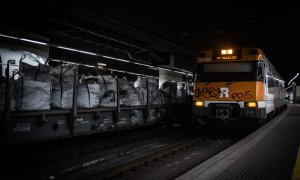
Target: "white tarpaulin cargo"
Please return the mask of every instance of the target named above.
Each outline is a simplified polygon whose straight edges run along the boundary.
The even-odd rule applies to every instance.
[[[156,91],[158,88],[158,83],[156,78],[146,77],[144,77],[138,76],[137,80],[135,81],[134,86],[135,88],[140,87],[145,88],[143,89],[147,89],[146,80],[147,78],[148,80],[148,84],[150,93],[151,92]]]
[[[77,106],[80,108],[94,108],[99,106],[100,94],[100,85],[98,84],[87,84],[83,85],[79,85],[78,87]]]
[[[134,90],[132,89],[128,89],[130,90],[127,90],[124,94],[120,96],[120,104],[126,106],[140,106],[141,104],[140,98],[138,93]]]
[[[139,93],[137,89],[135,89],[133,85],[125,78],[127,77],[124,77],[119,79],[119,83],[120,99],[120,105],[129,106],[140,106],[142,102],[141,101],[140,93]]]
[[[119,81],[119,91],[121,92],[125,92],[134,88],[132,86],[130,83],[126,78],[127,77],[123,77],[118,79]]]
[[[103,76],[99,75],[100,76],[94,77],[93,76],[94,82],[95,83],[99,84],[99,91],[100,89],[99,94],[99,99],[101,99],[104,95],[106,91],[106,85],[104,81],[105,81]]]
[[[116,93],[115,93],[111,91],[107,93],[106,93],[100,101],[100,107],[116,107],[117,105],[117,100]]]
[[[62,88],[59,86],[54,86],[52,87],[51,98],[51,107],[66,109],[71,109],[73,106],[73,84],[62,84]]]
[[[16,108],[20,110],[50,110],[50,100],[51,84],[48,82],[37,81],[20,78],[15,82],[15,90],[16,104]]]
[[[149,97],[149,104],[152,105],[157,105],[166,104],[166,101],[163,96],[160,89],[158,89],[158,83],[156,78],[146,77],[138,76],[137,80],[135,81],[134,86],[137,88],[141,98],[141,103],[142,105],[146,105],[147,103],[147,85],[146,80],[148,79]]]
[[[51,76],[50,78],[49,72],[51,71],[51,67],[50,66],[38,63],[38,65],[36,66],[31,65],[24,62],[20,62],[20,72],[23,78],[26,79],[41,81],[45,81],[50,82],[51,80]]]
[[[22,58],[20,61],[20,72],[21,77],[15,81],[14,87],[16,104],[16,109],[23,110],[50,110],[50,102],[51,84],[51,80],[49,74],[51,67],[40,63],[36,60],[34,61],[38,62],[38,66],[33,66],[29,64],[22,62]]]
[[[63,64],[59,66],[54,68],[53,68],[51,72],[52,82],[53,89],[51,95],[51,107],[66,109],[70,109],[74,106],[72,105],[73,100],[74,78],[74,74],[77,69],[74,65]]]
[[[105,93],[110,92],[110,91],[116,93],[117,89],[117,80],[116,82],[117,78],[115,76],[115,78],[110,75],[104,75],[103,77],[105,85]]]
[[[136,90],[138,93],[140,98],[139,99],[141,103],[141,105],[147,105],[147,90],[141,87],[137,87],[139,88],[136,88]]]

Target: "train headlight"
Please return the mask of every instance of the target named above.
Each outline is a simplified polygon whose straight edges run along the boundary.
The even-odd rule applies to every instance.
[[[257,102],[245,102],[245,107],[252,108],[256,108],[257,106]]]
[[[221,51],[221,55],[229,55],[233,54],[233,50],[231,49],[224,49],[222,50]]]
[[[204,102],[202,101],[196,101],[195,104],[196,107],[203,107],[204,106]]]

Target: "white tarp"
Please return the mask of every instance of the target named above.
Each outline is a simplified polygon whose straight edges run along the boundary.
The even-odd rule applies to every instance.
[[[100,75],[94,78],[95,82],[95,83],[99,84],[99,99],[101,99],[104,95],[106,91],[106,86],[104,82],[104,77]]]
[[[117,100],[116,93],[115,93],[111,91],[107,93],[106,93],[100,101],[100,107],[116,107],[117,105]]]
[[[138,76],[137,80],[135,81],[134,86],[138,91],[141,99],[141,103],[142,105],[146,105],[147,103],[147,85],[146,80],[148,79],[149,97],[149,101],[150,105],[158,105],[162,104],[160,94],[161,96],[160,91],[158,88],[158,83],[156,78],[154,78]]]
[[[147,105],[147,90],[141,87],[137,87],[139,88],[136,88],[137,93],[138,92],[140,99],[141,105]]]
[[[110,75],[104,75],[103,78],[104,78],[105,88],[105,93],[109,92],[110,91],[116,93],[117,91],[117,80],[116,82],[117,78],[115,76],[115,78]]]
[[[57,108],[67,109],[71,109],[73,106],[73,99],[74,73],[77,69],[76,70],[76,66],[65,64],[62,65],[54,68],[53,68],[51,72],[52,81],[53,89],[51,95],[51,106]]]
[[[118,79],[119,81],[119,91],[121,92],[125,92],[129,90],[132,90],[133,88],[129,81],[125,78],[127,77],[123,77]]]
[[[31,65],[24,62],[20,62],[20,72],[22,76],[24,79],[35,80],[42,81],[47,82],[45,81],[50,82],[51,80],[51,76],[50,78],[49,72],[51,71],[51,67],[50,66],[38,63],[38,65],[36,66]]]
[[[119,79],[119,83],[120,99],[120,105],[129,106],[140,106],[142,102],[141,101],[140,93],[134,87],[125,77]]]
[[[135,80],[134,86],[135,88],[140,87],[145,89],[147,88],[146,83],[146,79],[148,79],[148,84],[150,93],[157,90],[158,88],[158,83],[156,79],[156,78],[145,77],[139,76],[138,77],[136,81]]]
[[[71,109],[73,106],[73,84],[62,84],[62,90],[60,86],[54,86],[52,87],[51,98],[51,107],[53,107],[65,109]]]
[[[78,87],[77,106],[80,108],[94,108],[99,106],[100,94],[100,85],[98,84],[88,84],[84,85],[79,85]]]
[[[15,83],[15,90],[16,104],[16,108],[20,110],[50,110],[50,100],[51,84],[48,82],[37,81],[19,78]]]
[[[140,106],[141,104],[140,98],[138,93],[134,90],[130,89],[131,90],[127,90],[126,93],[120,96],[120,104],[126,106]]]
[[[14,88],[16,104],[16,109],[23,110],[50,110],[50,103],[51,83],[51,79],[49,74],[51,67],[40,63],[36,66],[31,65],[24,62],[20,62],[20,73],[21,77],[15,81]]]

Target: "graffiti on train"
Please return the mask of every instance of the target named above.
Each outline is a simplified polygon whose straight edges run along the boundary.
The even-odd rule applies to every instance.
[[[233,93],[231,96],[231,98],[235,100],[246,99],[251,99],[252,98],[252,94],[251,96],[250,91],[246,91],[243,93]]]
[[[203,87],[202,89],[198,88],[195,91],[195,97],[213,98],[219,99],[217,98],[222,97],[220,98],[224,97],[229,97],[229,89],[226,87],[214,88],[216,87]]]
[[[195,91],[195,97],[212,98],[217,98],[215,99],[222,98],[228,98],[229,96],[229,89],[226,87],[214,88],[216,87],[204,87],[200,88],[197,88]],[[252,97],[250,91],[246,91],[244,92],[238,92],[231,94],[231,99],[236,100],[247,99],[251,99]]]

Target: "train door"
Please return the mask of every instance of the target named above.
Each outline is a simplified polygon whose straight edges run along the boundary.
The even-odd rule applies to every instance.
[[[267,76],[268,66],[267,66],[265,61],[259,61],[257,67],[257,81],[260,81],[264,83],[264,87],[263,92],[265,96],[263,99],[265,103],[262,104],[265,104],[265,108],[267,108],[267,105],[266,100],[268,97],[268,83]],[[267,115],[266,111],[262,111],[265,113],[261,114],[261,116],[260,121],[264,121],[264,120]]]
[[[272,118],[274,111],[275,106],[274,102],[275,98],[274,93],[274,79],[273,81],[274,75],[271,66],[267,65],[266,78],[266,89],[267,87],[266,94],[266,100],[265,98],[266,106],[266,113],[270,119],[271,118]]]

